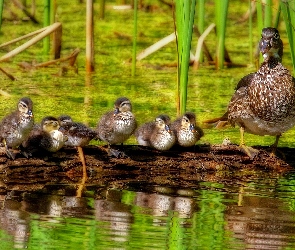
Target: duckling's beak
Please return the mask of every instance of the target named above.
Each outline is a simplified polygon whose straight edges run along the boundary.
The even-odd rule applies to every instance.
[[[171,131],[169,125],[165,125],[165,129],[169,134]]]
[[[34,117],[33,114],[32,110],[29,110],[27,113],[28,117]]]
[[[115,108],[113,116],[115,116],[120,112],[118,108]]]

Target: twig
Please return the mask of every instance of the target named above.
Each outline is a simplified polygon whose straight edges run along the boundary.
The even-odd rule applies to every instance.
[[[4,73],[6,75],[12,80],[14,81],[16,78],[9,73],[5,71],[5,70],[0,67],[0,71]]]
[[[57,23],[59,22],[55,23],[50,26],[49,26],[42,32],[27,42],[23,44],[15,49],[9,52],[0,58],[0,62],[3,61],[7,60],[21,52],[29,47],[33,45],[45,37],[53,32],[61,26],[61,23]]]
[[[62,62],[70,60],[69,65],[72,66],[73,66],[80,51],[79,47],[78,49],[77,47],[69,56],[53,60],[47,62],[41,63],[34,65],[35,68],[46,67],[50,65],[55,64],[59,62]]]
[[[207,46],[205,42],[203,42],[203,46],[204,54],[207,58],[207,60],[210,61],[208,62],[213,61],[213,57],[211,55]],[[199,38],[201,35],[201,34],[196,26],[194,26],[194,31],[197,35]]]
[[[197,46],[195,56],[194,64],[194,68],[197,68],[199,64],[200,56],[202,47],[204,44],[204,40],[211,31],[216,25],[213,23],[211,24],[210,24],[208,28],[204,31],[202,35],[199,37]]]
[[[26,14],[34,23],[39,24],[39,21],[37,20],[36,19],[33,15],[31,15],[24,5],[20,2],[17,0],[12,0],[12,2]]]
[[[174,40],[175,40],[175,32],[173,32],[173,33],[169,35],[152,45],[141,52],[137,55],[136,59],[139,61],[151,54],[160,49],[161,48]]]
[[[7,42],[0,45],[0,48],[4,47],[17,42],[22,40],[33,36],[42,32],[48,28],[49,27],[45,27],[43,28],[38,30],[25,35],[12,40]]]

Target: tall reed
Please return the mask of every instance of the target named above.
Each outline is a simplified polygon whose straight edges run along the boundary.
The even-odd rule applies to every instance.
[[[0,30],[1,32],[2,21],[2,17],[4,2],[4,0],[0,0]]]
[[[253,63],[253,34],[252,29],[253,31],[253,26],[252,9],[252,0],[249,0],[249,52],[250,62]]]
[[[289,42],[293,67],[293,73],[295,73],[295,29],[294,31],[295,23],[295,1],[286,1],[282,0],[281,3],[281,10],[284,18],[286,29],[287,34]]]
[[[215,0],[215,14],[216,20],[217,36],[218,42],[217,40],[217,45],[216,68],[220,69],[223,68],[225,51],[225,41],[226,25],[228,6],[228,0],[224,0],[220,1],[221,0]]]
[[[43,27],[49,26],[50,24],[51,14],[50,10],[51,6],[51,0],[44,0],[44,14]],[[50,38],[51,37],[47,36],[43,39],[43,51],[44,55],[47,55],[49,53],[50,45]]]
[[[257,23],[258,33],[260,34],[262,29],[264,28],[263,13],[263,6],[262,1],[257,1],[256,5],[257,13]]]
[[[138,14],[138,0],[134,0],[134,20],[133,37],[133,42],[132,59],[132,70],[131,75],[134,76],[135,76],[136,68],[136,56],[137,38],[137,32]]]
[[[194,19],[195,12],[196,0],[175,0],[175,19],[177,39],[178,63],[177,89],[178,93],[178,102],[177,111],[178,115],[183,114],[186,110],[187,94],[188,74],[189,68],[190,52],[192,36],[193,27]]]
[[[105,5],[106,3],[105,2],[107,1],[103,0],[99,0],[100,7],[99,10],[99,17],[100,19],[104,19],[105,15]]]
[[[272,1],[274,0],[265,0],[264,15],[264,27],[271,27],[272,25]]]
[[[198,0],[197,3],[197,12],[198,10],[197,19],[197,25],[199,33],[202,34],[204,32],[205,26],[205,0]],[[199,61],[202,62],[203,62],[203,53],[201,52]]]

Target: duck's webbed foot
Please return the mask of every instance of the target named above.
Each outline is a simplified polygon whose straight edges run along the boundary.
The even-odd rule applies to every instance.
[[[245,145],[244,140],[244,135],[245,129],[242,125],[240,128],[240,144],[239,149],[240,147],[241,151],[248,155],[251,160],[253,160],[255,156],[259,153],[259,150],[253,148]]]
[[[108,151],[108,155],[111,156],[113,156],[117,158],[124,158],[128,156],[122,151],[115,149],[110,148]]]
[[[245,145],[246,144],[242,144],[238,147],[242,150],[241,151],[248,155],[251,160],[253,160],[256,155],[258,155],[259,151],[259,150],[253,148]]]
[[[108,155],[111,156],[118,158],[124,158],[128,156],[122,151],[118,149],[111,148],[111,145],[108,145]]]
[[[15,160],[16,156],[16,153],[13,152],[7,148],[6,149],[6,153],[7,157],[13,160]]]
[[[284,159],[285,159],[285,157],[284,153],[280,151],[277,149],[278,145],[279,139],[281,135],[277,135],[275,140],[274,144],[271,145],[271,150],[272,148],[270,155],[272,157],[276,157],[276,154],[277,152],[281,154]]]

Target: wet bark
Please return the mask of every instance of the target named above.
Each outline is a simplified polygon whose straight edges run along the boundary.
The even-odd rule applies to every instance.
[[[251,176],[257,176],[270,175],[276,177],[293,169],[295,165],[295,148],[280,148],[281,155],[285,160],[270,156],[270,149],[265,147],[255,147],[261,151],[252,161],[234,145],[227,146],[219,145],[210,146],[206,145],[196,146],[192,148],[185,148],[175,147],[168,151],[162,152],[136,145],[125,145],[124,147],[115,147],[124,151],[127,157],[121,158],[110,157],[107,152],[107,147],[101,146],[90,146],[83,148],[86,161],[88,178],[85,185],[108,186],[114,188],[123,188],[127,186],[147,183],[157,185],[193,188],[197,186],[199,181],[206,181],[229,182],[246,180]],[[19,154],[15,160],[7,159],[3,147],[0,151],[0,193],[12,190],[30,191],[40,189],[49,184],[62,184],[77,185],[81,183],[83,172],[82,164],[75,148],[65,148],[54,154],[39,152],[32,157],[28,159]]]

